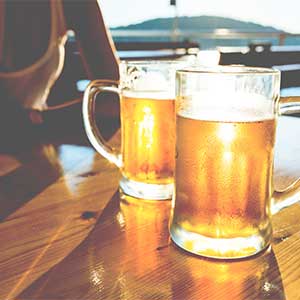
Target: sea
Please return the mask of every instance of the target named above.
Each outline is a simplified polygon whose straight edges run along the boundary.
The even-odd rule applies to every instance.
[[[195,36],[189,37],[189,35],[182,32],[182,37],[177,39],[178,41],[187,40],[198,43],[200,50],[210,50],[215,49],[221,47],[246,47],[252,44],[269,44],[273,46],[279,46],[280,44],[279,38],[269,37],[259,38],[261,37],[247,38],[236,38],[232,39],[226,38],[227,39],[215,38],[202,38]],[[114,42],[124,42],[147,41],[151,42],[155,41],[159,42],[160,41],[167,42],[165,41],[170,41],[173,39],[171,37],[161,36],[162,37],[157,36],[153,37],[149,36],[121,36],[114,36],[113,31],[112,32]],[[283,45],[286,46],[300,46],[300,36],[286,36]]]

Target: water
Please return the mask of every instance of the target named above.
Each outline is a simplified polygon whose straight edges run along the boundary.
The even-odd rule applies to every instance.
[[[226,39],[207,38],[203,38],[194,36],[190,37],[183,34],[184,35],[177,40],[179,41],[188,40],[199,43],[201,50],[215,49],[219,47],[245,47],[252,43],[269,43],[275,46],[279,45],[279,38],[270,37],[268,38],[256,38],[230,39],[226,38]],[[132,36],[128,37],[124,36],[120,37],[113,36],[114,42],[133,42],[137,41],[142,42],[161,42],[172,41],[172,37],[164,36],[161,37],[157,36]],[[295,37],[291,36],[286,38],[284,41],[284,45],[290,46],[291,45],[296,46],[300,46],[300,37]]]

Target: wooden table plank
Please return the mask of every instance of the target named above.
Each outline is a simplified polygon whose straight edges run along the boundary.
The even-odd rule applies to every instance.
[[[284,290],[274,252],[270,251],[253,259],[229,263],[204,259],[189,254],[179,249],[170,242],[167,229],[168,223],[170,203],[166,202],[152,204],[138,203],[123,203],[116,194],[99,220],[94,230],[84,242],[64,260],[24,292],[18,299],[54,299],[58,295],[63,299],[229,299],[263,299],[268,293],[275,297],[270,299],[284,299]],[[268,291],[268,283],[271,287]]]
[[[71,145],[62,145],[56,148],[52,145],[48,145],[41,149],[44,155],[37,156],[20,167],[23,171],[18,171],[10,179],[11,189],[7,188],[5,193],[1,193],[1,201],[8,201],[23,197],[28,193],[32,195],[31,185],[40,185],[38,180],[43,181],[43,176],[49,177],[53,176],[57,178],[18,209],[6,218],[4,222],[0,223],[0,251],[1,255],[0,264],[0,299],[14,299],[20,292],[70,253],[89,233],[106,204],[106,200],[111,196],[113,189],[117,186],[118,178],[118,171],[104,159],[94,153],[90,147]],[[25,181],[28,185],[14,185],[15,182]],[[27,173],[28,178],[18,178]],[[106,176],[110,176],[112,180],[106,181]],[[97,191],[102,186],[100,196]],[[14,192],[14,188],[21,189]]]
[[[171,201],[143,201],[131,199],[120,199],[117,184],[119,174],[116,168],[97,155],[89,148],[67,145],[56,147],[47,159],[48,163],[37,162],[30,160],[29,164],[21,167],[34,172],[26,181],[30,188],[34,187],[32,180],[47,180],[47,175],[43,176],[43,170],[49,172],[53,180],[43,184],[37,182],[39,188],[24,201],[19,203],[18,209],[7,215],[0,225],[0,249],[1,253],[0,266],[0,299],[36,300],[77,299],[229,299],[300,299],[300,266],[300,228],[299,221],[300,205],[296,204],[273,217],[274,231],[273,248],[254,258],[232,262],[209,260],[191,255],[177,248],[169,239],[168,226]],[[276,151],[276,185],[282,188],[295,179],[300,172],[300,119],[285,116],[279,123]],[[11,185],[17,181],[26,193],[26,187],[22,186],[18,176],[24,176],[24,172],[12,169],[15,175],[8,178]],[[22,193],[6,188],[5,193],[0,193],[2,202],[5,195],[15,200]],[[5,178],[11,175],[6,173]]]

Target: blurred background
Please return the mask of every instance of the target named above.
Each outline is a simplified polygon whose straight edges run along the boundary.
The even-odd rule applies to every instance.
[[[299,17],[300,5],[299,0],[287,0],[283,1],[271,0],[248,0],[244,1],[232,0],[150,0],[98,0],[106,24],[112,36],[117,52],[118,57],[122,60],[155,59],[185,59],[193,55],[202,65],[222,65],[237,64],[276,68],[282,72],[281,89],[281,96],[300,96],[300,21]],[[48,103],[55,103],[62,93],[71,99],[81,97],[89,81],[80,57],[75,34],[70,30],[66,47],[66,57],[63,72],[51,92]],[[114,100],[106,109],[104,101],[101,109],[109,118],[113,115],[118,116],[118,100]]]
[[[123,1],[113,0],[99,0],[106,23],[111,29],[114,41],[142,41],[159,40],[163,41],[191,39],[199,44],[202,49],[213,49],[219,46],[247,46],[251,43],[270,43],[274,45],[300,45],[300,27],[299,14],[300,4],[298,0],[288,0],[284,1],[264,0],[239,1],[235,0],[212,0],[208,1],[198,0],[127,0]]]

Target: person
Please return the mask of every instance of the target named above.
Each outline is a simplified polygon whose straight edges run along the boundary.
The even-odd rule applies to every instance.
[[[50,91],[62,72],[65,56],[65,47],[69,30],[72,30],[75,34],[83,65],[88,79],[109,79],[118,81],[119,77],[118,66],[119,62],[113,42],[104,22],[100,7],[97,0],[82,1],[55,0],[29,1],[0,0],[0,132],[5,123],[13,120],[14,124],[28,121],[27,115],[31,116],[31,121],[40,122],[32,112],[49,110],[63,107],[73,104],[74,102],[63,102],[52,108],[47,102]]]

